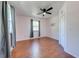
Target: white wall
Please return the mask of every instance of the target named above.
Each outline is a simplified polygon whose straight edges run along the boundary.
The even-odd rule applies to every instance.
[[[58,39],[59,35],[59,20],[58,15],[53,17],[49,19],[48,18],[47,24],[48,22],[48,28],[47,26],[48,30],[48,36],[50,37],[58,40],[59,38]],[[53,24],[55,25],[52,25]]]
[[[25,16],[16,16],[16,20],[15,21],[16,21],[16,39],[17,41],[20,41],[20,40],[25,40],[30,38],[30,23],[32,18],[31,17],[25,17]],[[47,35],[47,31],[46,30],[47,27],[46,27],[46,20],[45,19],[37,19],[37,20],[40,20],[40,33],[41,35],[40,36],[42,37]],[[36,20],[36,19],[35,19]]]
[[[66,7],[67,7],[65,3],[64,3],[63,7],[60,9],[59,14],[59,42],[65,49],[66,47],[66,23],[67,19],[66,14]]]
[[[77,57],[79,57],[79,2],[68,2],[67,5],[67,23],[68,21],[67,26],[67,41],[68,51],[73,55]]]
[[[16,24],[16,41],[28,39],[30,34],[29,32],[30,28],[29,25],[30,27],[30,18],[22,16],[17,16],[15,20]]]
[[[66,8],[66,14],[65,12],[64,15],[64,19],[63,19],[65,23],[66,21],[66,27],[65,25],[66,29],[65,31],[65,29],[63,30],[67,33],[63,33],[66,35],[64,40],[62,42],[65,42],[65,45],[64,47],[66,52],[67,52],[76,57],[79,57],[79,2],[65,2],[66,7],[64,6],[62,6]],[[63,11],[65,11],[64,9],[63,7]],[[62,29],[64,28],[62,27],[61,27]],[[63,46],[64,43],[62,44]],[[59,18],[59,20],[60,20],[60,19]],[[62,32],[63,32],[63,31],[62,30]],[[61,40],[62,40],[62,39],[61,38]]]
[[[40,36],[43,37],[45,36],[53,38],[58,40],[59,32],[58,34],[59,30],[58,32],[59,28],[58,30],[59,24],[58,19],[59,21],[58,16],[59,15],[56,16],[49,19],[42,19],[34,18],[36,19],[33,18],[35,20],[40,20]],[[18,16],[16,16],[16,40],[18,41],[28,39],[30,38],[30,20],[31,22],[32,17]],[[51,24],[56,24],[53,26],[51,26]]]
[[[47,20],[45,19],[41,19],[40,22],[40,36],[42,37],[47,36],[47,29],[48,31],[47,26]]]

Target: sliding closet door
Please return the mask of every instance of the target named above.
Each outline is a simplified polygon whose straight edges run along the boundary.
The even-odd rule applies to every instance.
[[[16,46],[16,37],[15,24],[15,8],[11,5],[8,3],[7,4],[7,18],[8,30],[8,36],[9,48],[10,55],[11,57],[11,53],[12,49]]]
[[[7,28],[7,22],[6,24],[7,20],[6,21],[7,17],[6,19],[7,14],[6,16],[7,8],[7,4],[6,6],[7,2],[0,2],[0,58],[10,57],[9,56],[8,45],[8,41]]]
[[[14,7],[9,4],[8,3],[7,1],[3,1],[1,5],[2,5],[2,9],[1,7],[2,10],[0,12],[3,12],[1,13],[0,14],[1,14],[0,17],[0,37],[1,35],[0,40],[0,55],[1,53],[0,57],[11,57],[11,52],[14,47],[15,47],[16,43],[16,35],[15,31],[16,33],[15,28],[15,19],[14,12],[15,14],[14,9]]]
[[[15,8],[11,5],[10,4],[11,12],[11,21],[12,27],[11,25],[12,33],[11,31],[12,35],[12,41],[11,39],[12,44],[11,45],[13,48],[16,47],[16,34],[15,21]]]

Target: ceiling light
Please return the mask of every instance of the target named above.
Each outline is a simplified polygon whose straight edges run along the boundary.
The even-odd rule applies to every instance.
[[[44,12],[43,14],[45,15],[47,13]]]

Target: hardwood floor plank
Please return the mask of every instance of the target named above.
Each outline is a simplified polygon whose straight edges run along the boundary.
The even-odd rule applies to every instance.
[[[47,37],[43,37],[45,38],[40,38],[29,40],[20,41],[16,43],[16,48],[13,49],[12,53],[12,57],[15,58],[75,58],[69,54],[63,51],[65,50],[60,46],[62,45],[59,45],[57,40]]]

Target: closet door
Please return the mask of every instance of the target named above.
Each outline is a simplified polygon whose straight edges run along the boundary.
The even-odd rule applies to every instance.
[[[15,11],[14,13],[14,9],[10,4],[9,5],[7,1],[2,1],[4,2],[0,2],[0,7],[1,5],[0,10],[0,55],[1,59],[3,57],[11,57],[11,52],[13,48],[14,48],[16,44],[16,40],[15,27],[15,20],[14,15]]]
[[[11,55],[11,53],[13,49],[16,45],[16,37],[15,24],[15,8],[7,2],[7,24],[8,34],[7,32],[8,36],[9,49],[10,57]]]
[[[0,58],[4,58],[9,56],[8,49],[8,48],[7,35],[6,36],[7,30],[6,25],[5,21],[6,23],[6,8],[7,10],[6,6],[6,2],[0,2]]]

